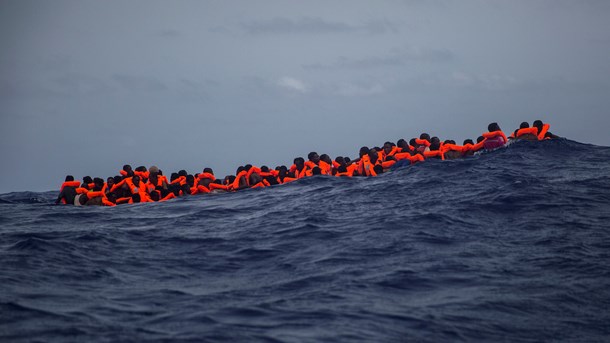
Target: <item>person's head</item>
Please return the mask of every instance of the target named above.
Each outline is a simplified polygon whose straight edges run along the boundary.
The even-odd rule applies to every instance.
[[[340,165],[338,169],[337,168],[338,173],[346,173],[347,171],[347,167],[344,165]]]
[[[529,123],[527,122],[522,122],[520,125],[519,129],[529,128]]]
[[[137,187],[140,181],[140,177],[138,175],[134,175],[132,178],[132,181],[135,186],[136,184],[136,188]]]
[[[345,165],[346,163],[344,157],[340,156],[338,156],[335,158],[335,162],[336,162],[340,165]]]
[[[316,168],[315,166],[312,170],[312,174],[315,175],[321,175],[322,173],[321,174],[321,170],[320,168],[316,166]]]
[[[227,175],[226,177],[225,175],[224,181],[225,185],[229,185],[233,183],[235,181],[236,177],[235,175]]]
[[[430,148],[429,146],[430,151],[436,151],[440,149],[440,143],[436,142],[435,143],[431,143]]]
[[[268,173],[270,171],[268,166],[264,165],[260,167],[262,173],[263,172]]]
[[[385,142],[383,146],[383,150],[386,155],[390,154],[392,150],[393,146],[393,143],[389,142]]]
[[[101,178],[96,177],[96,178],[93,179],[94,187],[94,191],[101,191],[104,185],[104,180]]]
[[[369,154],[370,149],[368,147],[364,146],[360,148],[359,153],[359,157],[362,157]]]
[[[114,177],[108,177],[106,182],[108,187],[111,188],[115,183]]]
[[[244,166],[239,166],[236,171],[236,175],[237,175],[241,172],[244,171]]]
[[[214,175],[214,173],[212,169],[213,168],[204,168],[203,171],[203,173],[208,173]]]
[[[180,170],[178,173],[179,176],[183,176],[185,177],[189,174],[185,171],[187,170]]]
[[[123,166],[122,170],[129,174],[129,173],[133,171],[131,165],[127,164]]]
[[[89,199],[88,198],[86,194],[80,194],[80,197],[78,199],[80,205],[83,206],[86,204]]]
[[[421,133],[420,138],[420,139],[424,140],[428,140],[426,141],[430,142],[430,138],[431,139],[429,134],[427,133]]]
[[[368,155],[371,163],[376,163],[378,158],[378,154],[376,150],[369,150],[369,151]]]
[[[332,160],[328,154],[324,154],[320,155],[320,160],[325,162],[330,165],[332,164]]]
[[[440,143],[440,138],[436,136],[435,136],[431,138],[430,141],[432,143]]]
[[[472,139],[466,139],[463,141],[463,145],[465,145],[469,144],[474,145],[474,143]]]
[[[131,196],[133,201],[133,203],[139,203],[141,202],[141,198],[139,193],[136,193]]]
[[[404,152],[404,149],[409,149],[408,146],[409,145],[406,141],[405,139],[399,139],[396,144],[399,148],[403,149]]]
[[[149,169],[149,175],[158,175],[159,173],[159,168],[156,166],[151,166]]]
[[[159,191],[155,190],[151,192],[150,191],[150,196],[152,200],[156,202],[160,200],[160,195]]]
[[[539,132],[543,129],[543,125],[544,125],[542,121],[540,120],[536,120],[534,121],[532,126],[537,128]]]
[[[170,178],[170,182],[172,182],[179,178],[179,174],[174,172],[175,173],[171,173]]]
[[[244,170],[247,171],[249,171],[252,167],[252,165],[251,164],[247,164],[244,166]]]
[[[146,172],[147,170],[145,166],[140,166],[136,168],[135,171],[142,172]]]
[[[478,143],[482,142],[485,138],[483,136],[479,136],[477,139],[477,143]]]
[[[346,164],[346,165],[351,163],[352,162],[350,158],[346,156],[344,156],[344,160]]]
[[[416,138],[412,138],[411,140],[410,138],[409,145],[415,148],[417,148],[418,144],[417,143]]]
[[[318,164],[318,163],[320,159],[319,154],[318,156],[317,152],[310,152],[308,155],[308,160],[316,164]]]
[[[295,161],[293,161],[298,170],[302,170],[304,167],[305,159],[301,157],[298,157],[293,160]]]
[[[89,176],[85,176],[84,178],[83,176],[83,183],[87,184],[92,183],[93,183],[93,179]]]
[[[65,182],[70,182],[74,181],[74,176],[70,175],[67,175],[65,178]]]
[[[488,131],[490,132],[499,131],[501,130],[499,126],[496,122],[495,122],[488,124]]]

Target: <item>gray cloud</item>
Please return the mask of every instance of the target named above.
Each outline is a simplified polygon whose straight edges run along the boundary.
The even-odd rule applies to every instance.
[[[388,21],[372,21],[361,24],[355,25],[337,21],[328,21],[318,17],[304,17],[297,19],[293,19],[281,17],[277,17],[272,19],[264,21],[255,21],[242,24],[243,29],[250,34],[316,34],[339,33],[357,33],[376,34],[395,33],[399,31],[396,26]]]
[[[403,49],[396,49],[385,55],[377,56],[370,56],[359,58],[353,58],[341,56],[335,61],[327,64],[321,63],[307,64],[302,66],[304,69],[311,70],[346,69],[359,69],[403,66],[409,63],[416,62],[428,62],[432,63],[449,62],[455,59],[454,53],[447,49],[441,49],[419,48],[414,47]]]
[[[142,76],[122,74],[116,74],[111,78],[127,90],[134,92],[152,92],[163,91],[168,88],[165,84],[158,79],[154,77],[146,76]]]

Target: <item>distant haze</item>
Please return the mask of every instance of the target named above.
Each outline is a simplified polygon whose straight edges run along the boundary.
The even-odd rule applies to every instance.
[[[293,158],[312,152],[355,157],[360,146],[374,146],[427,132],[443,139],[476,139],[494,120],[509,134],[523,121],[540,119],[551,124],[551,132],[576,141],[610,146],[610,1],[566,0],[488,1],[479,0],[341,1],[0,1],[0,193],[27,190],[38,191],[58,189],[66,174],[106,177],[116,175],[123,164],[158,166],[167,174],[184,168],[193,174],[208,166],[219,176],[232,173],[240,165],[291,165]]]

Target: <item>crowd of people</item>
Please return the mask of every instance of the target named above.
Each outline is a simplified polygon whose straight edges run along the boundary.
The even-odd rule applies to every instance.
[[[521,123],[520,127],[507,137],[496,122],[489,124],[488,130],[474,141],[466,138],[461,146],[451,139],[443,141],[424,132],[417,138],[413,138],[408,142],[403,139],[394,142],[385,142],[382,147],[361,147],[357,159],[339,156],[332,160],[328,154],[319,155],[315,152],[310,152],[307,157],[307,161],[302,157],[296,157],[290,167],[282,165],[272,169],[266,166],[257,167],[249,164],[237,168],[235,175],[228,175],[223,178],[217,178],[211,168],[204,168],[201,173],[189,174],[184,169],[170,174],[169,179],[156,165],[149,168],[141,166],[133,170],[130,165],[124,165],[118,176],[108,177],[105,182],[103,178],[84,176],[82,183],[69,174],[61,187],[56,203],[84,205],[113,206],[132,203],[166,201],[177,197],[202,194],[239,191],[244,189],[267,187],[290,182],[298,179],[315,175],[324,175],[340,177],[376,176],[394,169],[431,159],[449,160],[467,157],[481,150],[493,150],[505,145],[511,140],[525,140],[534,141],[558,138],[549,131],[550,125],[536,119],[531,127],[527,122]]]

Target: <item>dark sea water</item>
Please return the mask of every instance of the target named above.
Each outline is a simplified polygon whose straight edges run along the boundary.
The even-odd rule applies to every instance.
[[[458,161],[430,161],[377,177],[352,179],[315,177],[280,186],[237,193],[187,197],[163,203],[118,206],[114,208],[59,206],[51,205],[58,192],[0,194],[0,341],[34,341],[109,342],[122,341],[336,342],[475,341],[537,342],[542,341],[610,341],[610,149],[564,140],[518,143],[507,148]]]

